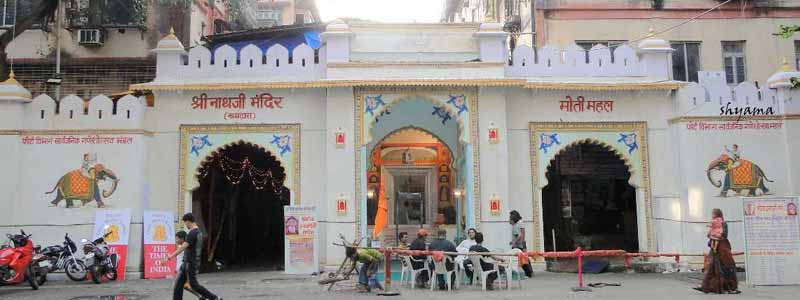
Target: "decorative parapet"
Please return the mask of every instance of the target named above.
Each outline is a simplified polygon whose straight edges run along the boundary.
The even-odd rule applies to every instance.
[[[512,77],[531,77],[550,76],[573,77],[624,77],[631,76],[640,77],[644,76],[636,50],[626,45],[621,45],[614,50],[614,60],[612,60],[611,50],[607,47],[602,45],[596,45],[588,53],[588,63],[586,59],[587,51],[574,44],[563,51],[553,47],[547,46],[534,51],[531,47],[524,45],[516,47],[513,53],[511,63],[507,68],[506,75]]]
[[[38,95],[25,109],[25,128],[33,130],[94,129],[143,129],[146,107],[145,98],[128,95],[121,98],[114,103],[110,98],[104,95],[95,96],[87,103],[79,97],[72,95],[62,98],[58,103],[47,95]]]

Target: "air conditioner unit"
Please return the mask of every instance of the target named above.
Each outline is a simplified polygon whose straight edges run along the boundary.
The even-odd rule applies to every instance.
[[[98,46],[103,46],[103,32],[99,29],[78,29],[78,38],[79,44],[83,45]]]

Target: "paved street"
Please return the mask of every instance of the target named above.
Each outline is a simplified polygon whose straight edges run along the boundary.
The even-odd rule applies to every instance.
[[[514,288],[510,291],[492,291],[482,292],[480,288],[470,287],[451,293],[437,291],[400,289],[402,295],[393,299],[457,299],[461,300],[478,299],[545,299],[549,300],[560,299],[737,299],[791,299],[800,292],[800,287],[764,287],[750,288],[742,286],[742,295],[705,295],[689,289],[698,282],[699,274],[611,274],[591,275],[586,278],[587,282],[621,283],[621,287],[596,288],[590,293],[573,293],[568,289],[575,284],[575,274],[538,273],[535,278],[523,281],[523,289]],[[369,294],[357,294],[353,292],[351,283],[327,292],[317,285],[315,278],[290,276],[277,272],[227,272],[229,273],[202,274],[200,281],[212,290],[227,299],[364,299],[377,297]],[[27,286],[0,287],[0,299],[29,299],[66,300],[71,299],[102,300],[170,299],[171,280],[130,280],[123,283],[105,283],[101,285],[63,281],[49,282],[38,291],[33,291]],[[117,295],[132,295],[128,297],[111,297]],[[195,299],[188,294],[184,299]]]

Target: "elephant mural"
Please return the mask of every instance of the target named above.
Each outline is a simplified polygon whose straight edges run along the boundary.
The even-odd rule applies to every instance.
[[[712,185],[718,188],[723,187],[718,197],[727,197],[730,189],[741,196],[744,189],[748,191],[748,196],[756,196],[756,190],[760,189],[763,194],[769,194],[769,189],[765,186],[765,182],[774,182],[767,178],[763,170],[757,165],[750,161],[741,159],[737,161],[727,154],[723,154],[718,158],[710,163],[707,169],[707,176]],[[721,171],[725,172],[725,178],[723,182],[712,179],[712,171]]]
[[[119,182],[119,178],[111,170],[107,169],[101,164],[97,164],[88,168],[88,172],[83,173],[81,169],[71,171],[61,177],[53,189],[45,194],[50,194],[57,191],[56,198],[51,202],[51,206],[57,206],[61,200],[66,200],[66,207],[69,208],[73,207],[73,200],[81,200],[83,206],[93,200],[97,202],[97,207],[101,208],[106,206],[101,199],[110,197],[115,191]],[[98,184],[99,181],[109,180],[108,179],[112,180],[112,187],[108,190],[103,190],[101,194]]]

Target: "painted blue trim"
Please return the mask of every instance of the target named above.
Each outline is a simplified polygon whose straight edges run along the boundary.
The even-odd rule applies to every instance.
[[[465,145],[466,179],[466,184],[464,193],[466,196],[466,228],[476,228],[475,211],[474,212],[475,205],[475,201],[474,184],[475,186],[474,177],[474,173],[475,171],[473,167],[473,146],[474,145],[470,144]]]
[[[361,153],[360,157],[361,163],[361,170],[359,170],[361,178],[361,200],[360,204],[361,208],[361,215],[359,216],[361,219],[361,237],[365,238],[369,236],[367,232],[368,227],[367,206],[367,165],[367,149],[366,145],[361,146]]]

